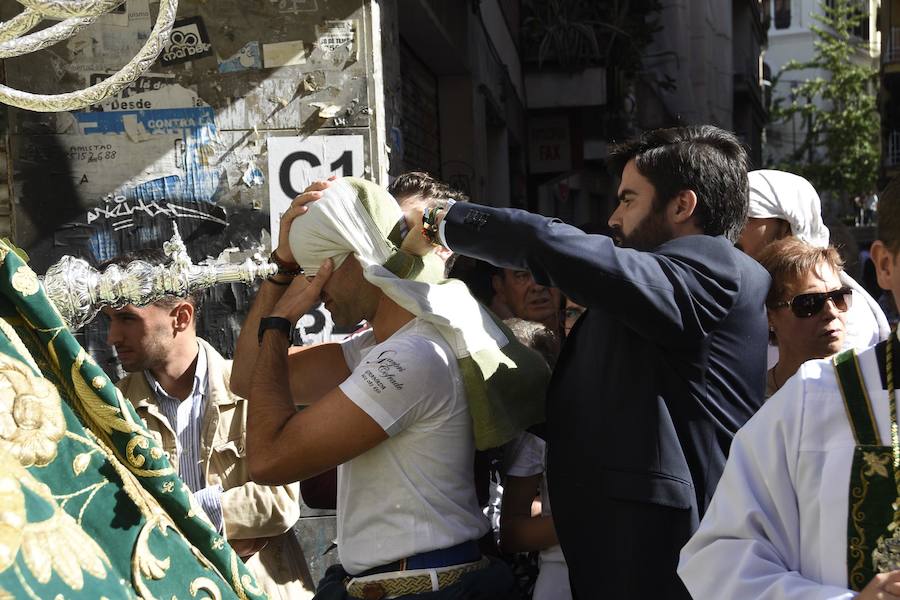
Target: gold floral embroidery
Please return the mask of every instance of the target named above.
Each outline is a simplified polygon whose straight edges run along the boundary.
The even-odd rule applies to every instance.
[[[850,517],[855,533],[848,541],[848,558],[853,557],[853,564],[848,564],[848,579],[853,589],[861,589],[860,584],[865,585],[863,571],[866,558],[867,539],[863,525],[865,517],[861,507],[867,496],[869,484],[865,475],[859,478],[860,485],[851,487],[850,493],[851,497]]]
[[[0,523],[0,554],[3,558],[3,567],[8,568],[20,551],[23,560],[37,581],[46,585],[54,572],[72,589],[81,590],[84,586],[84,571],[98,579],[105,579],[110,562],[101,548],[80,528],[72,517],[60,509],[47,486],[35,479],[18,462],[11,454],[0,451],[0,505],[4,506]],[[52,507],[52,515],[46,520],[34,523],[26,523],[25,502],[26,493],[36,496]]]
[[[61,406],[61,399],[55,387],[43,377],[35,376],[28,366],[8,355],[0,355],[0,447],[14,455],[24,467],[45,466],[55,458],[59,441],[65,435],[66,425]]]
[[[87,417],[97,425],[99,429],[108,434],[115,430],[125,433],[142,432],[142,428],[134,422],[129,411],[122,406],[123,399],[120,393],[116,395],[119,406],[114,406],[107,403],[86,383],[81,373],[81,368],[84,363],[92,360],[82,348],[77,358],[74,362],[71,369],[71,377],[80,405]]]
[[[162,486],[162,491],[165,493],[170,493],[174,491],[174,486],[175,488],[174,482],[170,481],[166,481]]]
[[[90,462],[90,453],[80,453],[73,460],[73,471],[76,476],[80,475],[85,472]]]
[[[34,294],[40,289],[39,281],[33,270],[27,266],[23,265],[18,268],[11,278],[11,283],[13,287],[24,296],[29,296]]]
[[[193,581],[190,586],[190,592],[192,597],[196,597],[201,590],[206,591],[213,600],[221,600],[221,593],[218,587],[211,579],[204,577],[200,577]]]
[[[136,583],[145,578],[150,578],[156,580],[162,579],[171,565],[170,556],[163,559],[156,557],[149,548],[149,537],[154,528],[158,527],[163,535],[167,535],[165,529],[171,526],[166,516],[158,515],[146,522],[139,533],[132,558],[132,575]]]
[[[213,548],[217,550],[220,550],[224,548],[225,542],[223,538],[219,537],[212,543]]]
[[[0,573],[12,566],[21,545],[26,518],[25,505],[25,499],[18,483],[10,473],[4,473],[0,480],[0,522]],[[11,461],[5,453],[0,458],[0,465],[4,457]]]
[[[863,453],[863,457],[866,467],[863,473],[866,476],[872,476],[873,474],[877,474],[883,477],[889,477],[888,471],[886,466],[890,460],[890,456],[884,455],[880,456],[874,452],[868,451]]]

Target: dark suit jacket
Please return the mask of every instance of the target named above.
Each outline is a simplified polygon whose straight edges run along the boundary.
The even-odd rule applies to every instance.
[[[530,270],[537,281],[557,288],[587,309],[564,344],[548,393],[549,482],[555,522],[576,595],[581,600],[603,597],[689,597],[675,575],[678,553],[698,524],[719,481],[733,434],[760,408],[764,398],[767,334],[764,302],[771,280],[760,264],[736,249],[726,238],[696,235],[673,239],[650,253],[617,247],[608,236],[587,234],[555,220],[522,211],[457,204],[446,215],[445,240],[453,251],[509,268]]]

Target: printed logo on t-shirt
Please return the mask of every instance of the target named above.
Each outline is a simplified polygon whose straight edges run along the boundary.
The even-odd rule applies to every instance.
[[[398,353],[394,350],[385,350],[380,353],[373,359],[366,361],[366,364],[371,366],[362,373],[363,380],[377,393],[380,393],[386,389],[387,385],[391,385],[396,390],[402,390],[405,384],[397,379],[406,369],[394,358]]]

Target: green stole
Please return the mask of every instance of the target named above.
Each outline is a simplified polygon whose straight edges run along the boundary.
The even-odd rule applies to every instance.
[[[861,591],[877,573],[873,552],[878,552],[885,542],[890,540],[895,511],[893,505],[898,492],[892,465],[892,449],[890,445],[883,445],[879,435],[871,404],[862,378],[856,353],[851,349],[838,354],[833,360],[849,423],[853,432],[855,443],[849,486],[847,549],[848,586],[855,591]]]

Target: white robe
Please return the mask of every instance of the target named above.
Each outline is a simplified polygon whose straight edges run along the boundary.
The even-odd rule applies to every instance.
[[[857,594],[847,589],[847,544],[849,480],[855,442],[830,360],[808,361],[735,436],[721,481],[699,528],[682,551],[678,571],[694,599],[798,599],[851,599]],[[890,445],[888,394],[882,389],[874,347],[860,352],[860,364],[883,445]]]

